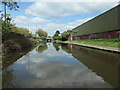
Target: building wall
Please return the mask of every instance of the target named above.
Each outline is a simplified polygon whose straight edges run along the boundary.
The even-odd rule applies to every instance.
[[[84,39],[96,39],[105,38],[109,39],[116,38],[120,38],[120,30],[116,31],[113,31],[100,33],[93,34],[83,35],[79,36],[75,36],[71,38],[73,39],[72,40]],[[70,41],[71,39],[70,40],[71,37],[69,37],[69,39]]]
[[[119,19],[117,18],[120,18],[120,5],[117,6],[102,14],[96,17],[81,25],[77,27],[72,30],[72,34],[73,40],[76,39],[87,39],[102,38],[116,38],[120,37],[118,35],[118,31],[120,31]]]

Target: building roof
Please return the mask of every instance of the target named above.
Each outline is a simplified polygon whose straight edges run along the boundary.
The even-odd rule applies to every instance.
[[[119,5],[115,7],[100,15],[90,20],[89,21],[82,24],[72,30],[73,36],[88,35],[86,34],[98,33],[110,31],[116,30],[120,30],[120,25],[118,23],[120,22],[117,20],[120,20],[120,15],[119,17],[120,13],[120,5]]]

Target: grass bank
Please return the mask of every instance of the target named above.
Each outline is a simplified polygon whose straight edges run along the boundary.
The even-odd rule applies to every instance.
[[[65,41],[67,44],[67,42],[72,43],[79,43],[93,45],[101,46],[114,47],[119,47],[120,48],[119,42],[120,44],[120,39],[87,39],[85,40],[77,40],[69,41]]]
[[[4,41],[3,41],[1,46],[2,48],[2,56],[0,57],[2,60],[2,62],[0,62],[0,70],[5,68],[12,64],[18,59],[29,52],[30,51],[34,48],[39,44],[43,42],[41,41],[43,40],[31,37],[25,37],[24,35],[15,33],[11,33],[6,37],[5,37]]]
[[[31,48],[36,45],[40,43],[41,42],[43,42],[39,39],[35,39],[31,37],[31,38],[23,36],[25,35],[15,33],[11,33],[7,35],[9,36],[5,37],[7,38],[3,40],[5,41],[2,42],[2,48],[3,54],[6,54],[14,52],[21,50],[23,50],[27,48]]]

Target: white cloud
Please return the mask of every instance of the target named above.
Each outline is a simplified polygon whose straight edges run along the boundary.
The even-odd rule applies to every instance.
[[[22,2],[38,2],[36,1],[45,2],[118,2],[120,0],[20,0]],[[15,0],[18,1],[19,1],[19,0]]]
[[[65,24],[57,24],[43,18],[36,17],[32,18],[29,18],[29,23],[30,21],[29,26],[30,32],[31,30],[34,34],[38,28],[41,28],[47,32],[48,32],[48,34],[52,36],[56,31],[57,30],[59,30],[61,33],[67,30],[70,30],[83,23],[91,19],[92,18],[87,18],[76,20],[76,21]],[[15,22],[17,25],[17,26],[25,28],[28,28],[28,18],[25,16],[16,16],[18,17],[14,18]],[[37,25],[37,29],[36,27]]]
[[[14,20],[16,24],[23,24],[27,25],[29,21],[30,24],[35,23],[33,24],[39,23],[37,24],[44,23],[48,22],[48,20],[42,18],[36,17],[34,17],[30,18],[32,17],[22,16],[17,16],[12,20]]]
[[[68,16],[73,15],[80,14],[84,14],[82,13],[87,14],[97,12],[105,11],[113,7],[113,6],[117,5],[117,2],[74,2],[70,3],[62,2],[35,2],[35,3],[26,9],[25,13],[28,14],[35,16],[46,17],[50,17],[55,18]]]
[[[71,29],[75,27],[84,23],[93,18],[94,17],[90,17],[90,18],[79,19],[74,22],[72,22],[68,23],[68,27],[71,27]]]
[[[36,17],[29,17],[29,29],[34,33],[35,33],[37,29],[36,28],[37,25],[37,28],[41,28],[46,31],[47,31],[50,36],[52,36],[55,32],[55,31],[59,29],[61,33],[67,30],[68,30],[72,29],[81,24],[85,22],[90,19],[91,19],[90,17],[88,18],[79,19],[75,21],[67,23],[59,24],[58,24],[55,22],[48,20],[50,19],[46,19],[43,17],[52,17],[50,18],[59,17],[69,16],[71,15],[80,14],[80,15],[99,12],[104,12],[104,11],[109,9],[116,5],[118,3],[111,2],[113,3],[107,2],[106,3],[104,2],[95,3],[89,2],[69,3],[61,2],[57,3],[59,2],[35,2],[34,4],[28,7],[25,11],[26,14],[29,14],[34,16]],[[16,16],[18,17],[14,18],[16,25],[19,26],[26,28],[28,28],[28,17],[26,16]]]
[[[50,34],[48,35],[52,35],[57,31],[55,30],[59,30],[61,33],[65,31],[70,30],[83,23],[91,19],[92,18],[86,18],[84,19],[80,19],[73,22],[67,23],[68,24],[63,24],[49,23],[47,24],[42,26],[41,24],[40,28],[41,27],[46,31]]]
[[[15,16],[17,17],[12,20],[14,20],[16,24],[27,24],[27,20],[28,21],[26,16]]]
[[[47,22],[47,20],[42,18],[36,17],[35,17],[31,19],[30,22],[35,23],[42,23]]]

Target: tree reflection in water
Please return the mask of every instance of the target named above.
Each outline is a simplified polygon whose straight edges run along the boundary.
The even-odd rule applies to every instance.
[[[71,53],[72,56],[78,60],[79,60],[90,69],[97,73],[97,75],[102,76],[106,82],[108,82],[114,87],[118,87],[118,64],[117,64],[119,60],[119,58],[118,54],[110,52],[107,52],[99,50],[88,48],[75,45],[69,44],[63,44],[62,47],[63,50],[68,53]]]
[[[13,73],[13,69],[11,68],[5,68],[3,72],[2,73],[2,88],[10,88],[19,87],[14,83],[13,82],[14,78]]]
[[[57,43],[55,42],[54,41],[53,46],[57,52],[58,51],[60,50],[61,43]]]
[[[106,88],[117,87],[117,79],[118,81],[117,74],[117,65],[116,65],[118,58],[117,54],[112,53],[93,49],[83,47],[69,44],[65,44],[55,43],[46,43],[48,44],[44,43],[38,47],[20,59],[15,61],[17,61],[17,62],[7,68],[6,67],[3,71],[3,87],[6,88],[16,87],[25,88],[44,88],[51,87],[73,88],[81,87],[82,88],[91,87],[96,88],[94,87]]]
[[[48,47],[46,43],[41,43],[43,44],[39,45],[38,49],[37,47],[36,50],[38,53],[43,53]]]

